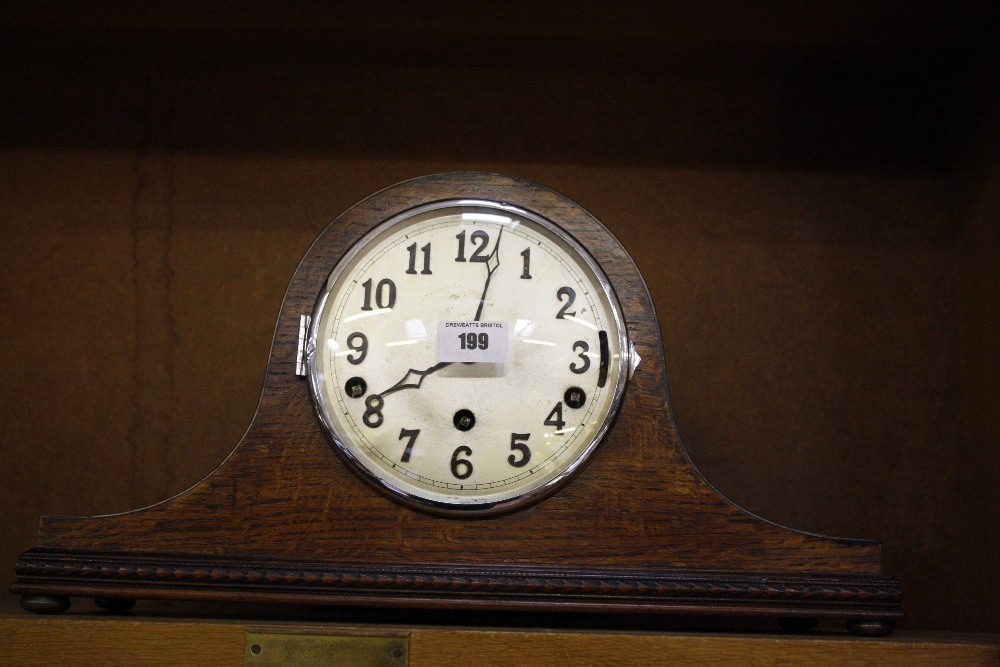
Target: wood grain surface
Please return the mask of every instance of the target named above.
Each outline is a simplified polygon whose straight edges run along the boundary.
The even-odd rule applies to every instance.
[[[236,666],[243,664],[245,628],[240,625],[193,621],[152,622],[137,620],[96,621],[60,619],[46,619],[39,623],[4,616],[0,621],[0,646],[3,652],[2,663],[11,667],[27,667],[59,665],[66,666],[139,667],[144,665],[173,666],[203,665]]]
[[[797,638],[768,636],[696,636],[630,633],[544,632],[421,630],[413,633],[410,656],[412,665],[457,666],[473,663],[482,667],[518,665],[631,666],[651,665],[678,666],[682,665],[760,667],[807,665],[852,666],[934,665],[941,667],[995,665],[1000,656],[1000,646],[942,641],[880,641],[839,638]]]
[[[891,639],[862,639],[833,635],[809,636],[702,634],[598,631],[518,630],[401,626],[389,628],[409,634],[409,666],[416,667],[575,665],[579,666],[702,665],[745,667],[791,665],[947,667],[996,665],[1000,659],[1000,637],[985,635],[908,635]],[[3,664],[15,667],[62,665],[66,667],[173,667],[210,665],[224,667],[243,665],[245,632],[260,625],[242,620],[215,621],[194,619],[73,617],[39,618],[20,613],[0,614],[0,645],[3,651]],[[275,623],[265,627],[291,632],[351,635],[385,631],[387,626]]]
[[[873,541],[828,538],[787,529],[755,517],[726,500],[701,477],[688,459],[671,416],[659,328],[645,284],[624,248],[598,221],[568,199],[530,182],[494,174],[463,172],[412,179],[370,197],[343,214],[322,233],[297,269],[282,305],[258,413],[239,447],[210,477],[179,497],[141,510],[104,517],[43,517],[37,550],[21,556],[15,592],[57,593],[59,588],[90,596],[101,582],[113,581],[120,595],[181,595],[204,574],[212,596],[258,591],[259,599],[286,599],[302,592],[279,589],[283,582],[345,595],[339,587],[370,579],[365,595],[395,599],[408,594],[413,604],[434,602],[418,590],[437,576],[452,578],[434,589],[452,601],[545,600],[546,605],[568,603],[573,595],[594,600],[626,595],[632,604],[660,606],[677,603],[676,590],[658,598],[673,573],[754,573],[759,593],[750,593],[729,581],[700,585],[692,578],[678,585],[710,599],[764,613],[755,597],[784,603],[825,601],[842,607],[884,605],[883,613],[899,614],[899,586],[881,573],[879,545]],[[435,517],[404,507],[371,490],[349,469],[322,435],[305,382],[294,374],[299,315],[310,313],[321,287],[335,263],[356,240],[387,217],[424,203],[453,198],[480,198],[507,202],[537,212],[566,230],[587,247],[608,276],[622,305],[628,334],[643,361],[631,379],[617,419],[597,455],[577,479],[543,502],[505,516],[474,520]],[[547,578],[553,589],[532,591],[532,578]],[[350,576],[330,567],[362,568]],[[505,589],[504,576],[520,582]],[[597,583],[577,585],[589,576]]]

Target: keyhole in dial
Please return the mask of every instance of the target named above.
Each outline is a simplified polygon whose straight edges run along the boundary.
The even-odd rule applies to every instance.
[[[454,414],[453,422],[456,428],[461,431],[468,431],[472,429],[475,424],[475,416],[469,409],[460,409]]]
[[[580,387],[571,387],[565,392],[564,399],[567,406],[574,409],[578,409],[583,406],[586,400],[586,394]]]
[[[352,377],[345,383],[345,391],[350,398],[360,398],[366,393],[367,387],[365,380],[360,377]]]

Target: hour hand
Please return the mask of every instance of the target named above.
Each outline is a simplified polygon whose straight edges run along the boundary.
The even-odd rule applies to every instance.
[[[377,395],[382,397],[403,389],[419,389],[425,377],[451,364],[451,362],[440,362],[424,370],[409,369],[401,380],[388,389]]]

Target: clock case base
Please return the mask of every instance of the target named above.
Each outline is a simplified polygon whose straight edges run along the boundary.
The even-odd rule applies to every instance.
[[[597,220],[568,199],[530,182],[499,175],[467,172],[423,177],[385,189],[349,209],[320,235],[297,269],[282,305],[258,412],[240,444],[212,474],[191,489],[162,503],[123,514],[91,517],[43,516],[37,546],[19,556],[12,592],[30,597],[35,611],[59,611],[66,596],[367,606],[620,613],[642,613],[847,619],[857,627],[886,627],[902,616],[899,582],[882,574],[880,545],[875,541],[825,537],[778,526],[743,510],[718,493],[699,473],[684,450],[670,411],[659,327],[646,286],[627,252]],[[543,501],[505,515],[476,519],[436,517],[402,505],[369,488],[336,453],[320,429],[305,380],[295,373],[300,315],[310,314],[327,276],[340,257],[378,222],[410,208],[447,199],[482,199],[506,202],[544,216],[573,235],[600,264],[620,299],[630,340],[643,360],[630,380],[617,419],[593,459],[574,480]]]
[[[147,599],[474,610],[720,616],[764,616],[780,618],[839,618],[851,620],[893,621],[903,616],[899,610],[900,592],[897,582],[889,577],[826,575],[801,576],[778,573],[731,574],[715,572],[601,569],[441,566],[410,567],[280,562],[196,558],[168,554],[134,555],[68,552],[35,548],[24,553],[17,561],[18,582],[11,589],[28,597],[92,597],[109,601]],[[51,604],[31,611],[54,614],[66,610]]]

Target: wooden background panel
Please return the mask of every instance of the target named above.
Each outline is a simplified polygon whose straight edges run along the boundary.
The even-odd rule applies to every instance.
[[[14,556],[32,544],[38,515],[124,511],[177,493],[207,474],[234,446],[254,413],[280,299],[298,260],[327,222],[364,196],[407,177],[456,169],[494,170],[535,180],[578,201],[606,224],[632,253],[652,292],[664,337],[668,377],[681,436],[708,479],[733,499],[768,518],[818,532],[883,539],[886,571],[901,580],[912,627],[1000,629],[995,601],[1000,467],[996,405],[998,211],[993,73],[985,71],[994,23],[943,7],[902,17],[876,2],[862,11],[816,9],[806,23],[772,14],[759,30],[738,18],[685,17],[707,37],[689,40],[650,27],[633,53],[626,22],[609,26],[606,40],[571,38],[603,31],[592,10],[565,32],[558,56],[519,21],[483,30],[494,46],[515,35],[520,47],[493,61],[475,40],[456,43],[454,53],[408,49],[281,51],[281,38],[256,42],[189,14],[141,40],[120,28],[68,31],[72,18],[26,9],[5,27],[0,136],[0,465],[1,565],[11,579]],[[364,42],[380,24],[372,18],[351,24],[351,44]],[[403,46],[414,46],[422,35],[403,27]],[[212,35],[213,50],[190,35]]]

